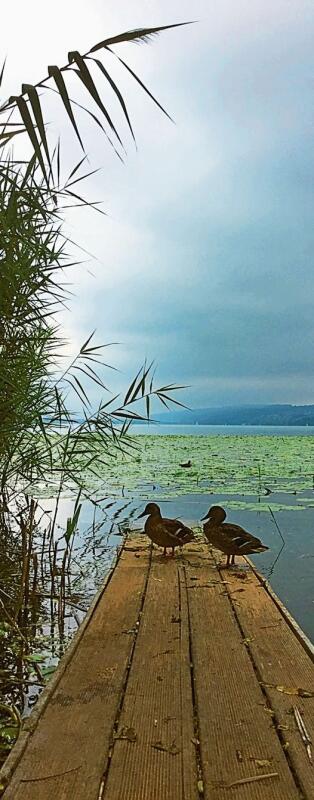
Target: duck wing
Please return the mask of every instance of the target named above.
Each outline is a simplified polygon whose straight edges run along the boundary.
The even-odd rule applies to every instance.
[[[212,526],[204,526],[204,532],[209,543],[227,555],[232,555],[234,546],[233,540],[227,532],[223,530],[222,524],[219,528]]]
[[[186,526],[179,520],[175,520],[163,518],[162,523],[166,529],[168,534],[179,546],[191,541],[195,538],[192,530]]]
[[[235,539],[239,539],[243,542],[250,543],[261,544],[260,538],[256,537],[244,529],[240,526],[233,524],[226,523],[222,523],[221,527],[224,531],[227,536],[234,541]]]
[[[159,546],[166,547],[171,547],[182,546],[194,538],[193,532],[178,520],[171,520],[160,518],[156,520],[151,517],[149,517],[145,524],[145,532],[153,542]]]
[[[244,555],[256,552],[263,552],[269,548],[264,546],[259,539],[248,533],[249,539],[246,532],[239,526],[221,524],[218,528],[210,526],[206,529],[204,525],[204,532],[210,544],[223,552],[227,555]]]
[[[259,551],[264,551],[268,549],[268,547],[264,546],[259,538],[254,536],[245,530],[240,526],[232,524],[224,523],[220,526],[225,532],[232,546],[236,547],[239,554],[248,554],[251,552]]]

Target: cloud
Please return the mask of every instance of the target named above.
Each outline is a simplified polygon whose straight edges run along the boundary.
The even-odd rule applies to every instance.
[[[313,183],[312,92],[314,8],[308,0],[259,0],[215,1],[197,0],[192,13],[201,23],[162,35],[151,47],[126,45],[123,54],[173,116],[176,124],[171,124],[128,77],[119,72],[139,144],[137,152],[126,132],[127,156],[124,166],[112,155],[100,134],[84,122],[91,167],[104,167],[87,185],[85,193],[93,199],[103,198],[108,218],[89,212],[69,212],[67,219],[68,234],[97,258],[68,272],[75,292],[71,313],[62,315],[74,349],[95,326],[100,341],[121,341],[111,355],[124,374],[112,377],[112,388],[121,387],[146,355],[159,361],[161,379],[193,384],[183,398],[194,405],[230,402],[312,401],[312,324]],[[3,29],[9,31],[9,64],[13,65],[10,91],[16,91],[17,80],[33,80],[44,74],[46,63],[63,63],[69,48],[86,48],[104,35],[139,25],[162,24],[191,18],[191,3],[185,0],[139,2],[94,2],[88,12],[82,0],[55,3],[48,33],[39,2],[32,0],[21,12],[20,37],[2,17]],[[64,169],[80,156],[66,127]],[[60,110],[55,110],[54,131],[61,122]],[[36,31],[31,27],[31,17],[38,20]]]

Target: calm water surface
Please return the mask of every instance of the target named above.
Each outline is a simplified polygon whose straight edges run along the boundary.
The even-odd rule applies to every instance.
[[[86,548],[86,536],[96,511],[88,501],[83,503],[77,545],[85,552],[88,561],[93,568],[85,587],[90,599],[108,569],[113,552],[120,543],[123,530],[128,527],[138,528],[144,520],[137,521],[138,516],[149,499],[158,501],[164,516],[178,517],[190,524],[197,525],[211,504],[222,504],[228,514],[228,520],[240,525],[260,538],[270,549],[265,553],[253,556],[256,566],[269,580],[274,590],[309,637],[314,643],[314,488],[296,492],[273,492],[270,498],[256,495],[216,494],[215,490],[200,494],[196,486],[187,494],[181,494],[178,487],[178,495],[169,499],[163,499],[162,492],[158,498],[158,487],[146,484],[143,491],[126,492],[126,496],[115,500],[110,509],[97,509],[95,518],[101,525],[98,541],[93,549]],[[314,427],[219,426],[137,425],[131,431],[136,435],[213,436],[219,434],[226,436],[314,436]],[[290,509],[275,510],[275,518],[284,539],[284,546],[270,512],[256,510],[256,503],[266,504],[269,500],[270,506],[290,505]],[[73,501],[65,498],[61,503],[59,521],[62,526],[66,518],[72,513]],[[235,500],[244,501],[255,505],[255,510],[227,507]],[[301,503],[309,507],[293,511]],[[47,508],[52,504],[46,500],[41,503]]]
[[[140,424],[132,426],[132,434],[137,435],[172,435],[215,436],[220,434],[232,436],[235,435],[246,435],[251,436],[255,435],[274,436],[295,436],[297,435],[314,436],[314,426],[278,426],[222,425],[164,425],[156,423]]]

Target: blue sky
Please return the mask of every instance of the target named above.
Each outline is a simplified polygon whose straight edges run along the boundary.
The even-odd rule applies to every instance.
[[[47,63],[64,63],[68,49],[86,49],[109,34],[130,28],[197,19],[196,25],[165,33],[150,46],[125,46],[119,51],[138,72],[174,118],[173,126],[123,74],[119,75],[137,135],[137,152],[125,129],[127,156],[124,166],[115,159],[99,134],[84,123],[91,168],[101,166],[103,170],[89,182],[87,192],[91,199],[103,199],[108,218],[87,211],[70,213],[66,231],[96,257],[70,273],[75,297],[62,322],[73,351],[95,326],[100,342],[122,342],[111,350],[111,359],[122,371],[111,377],[113,388],[123,388],[145,356],[158,362],[160,380],[192,385],[181,397],[192,406],[240,403],[314,402],[313,226],[313,51],[314,5],[306,0],[194,0],[193,4],[184,0],[89,2],[56,0],[47,24],[42,3],[32,0],[25,7],[14,1],[2,13],[1,50],[8,54],[6,93],[16,92],[22,80],[32,82],[45,74]],[[52,133],[64,126],[64,168],[81,156],[58,108],[53,116]],[[12,24],[14,5],[20,16],[19,33]]]

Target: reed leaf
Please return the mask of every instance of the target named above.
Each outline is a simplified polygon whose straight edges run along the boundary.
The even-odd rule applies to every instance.
[[[54,183],[51,167],[52,160],[45,130],[45,124],[38,89],[56,91],[62,102],[65,111],[81,147],[85,153],[83,141],[73,109],[74,106],[82,108],[105,133],[109,142],[121,160],[121,156],[98,117],[88,108],[70,99],[65,79],[73,71],[84,87],[88,99],[95,103],[121,148],[125,150],[117,125],[102,100],[99,89],[88,67],[87,62],[95,63],[98,69],[97,76],[101,76],[115,94],[134,141],[135,136],[123,94],[107,68],[99,58],[95,58],[93,54],[101,50],[105,53],[112,53],[132,76],[141,88],[159,108],[164,113],[171,119],[170,116],[139,77],[111,48],[127,42],[148,42],[160,33],[189,24],[184,22],[170,25],[136,29],[103,39],[82,55],[76,50],[69,52],[67,63],[60,68],[56,65],[48,65],[48,76],[36,84],[22,84],[22,95],[13,95],[0,107],[0,114],[11,114],[16,108],[20,115],[23,126],[8,133],[2,132],[2,144],[6,145],[19,133],[26,132],[46,182]],[[58,182],[60,175],[60,147],[58,144],[57,169]],[[42,145],[50,172],[50,176],[47,172],[42,153]],[[33,121],[26,102],[29,101],[34,117]],[[4,64],[0,74],[0,86],[3,76]],[[8,117],[3,124],[9,124]],[[53,80],[55,89],[50,85]],[[37,129],[40,138],[37,137]]]

